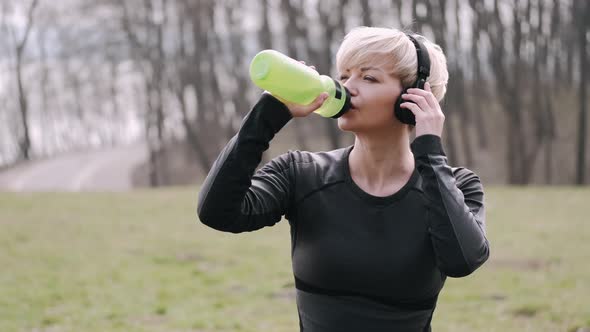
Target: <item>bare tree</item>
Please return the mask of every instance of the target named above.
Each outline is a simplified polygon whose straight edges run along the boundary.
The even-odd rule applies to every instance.
[[[367,26],[373,26],[373,21],[371,15],[372,11],[368,0],[362,0],[360,1],[362,12],[362,25]]]
[[[482,70],[482,65],[480,59],[480,49],[479,44],[481,40],[482,33],[485,29],[482,16],[477,13],[482,12],[483,2],[475,0],[469,0],[469,4],[474,13],[473,18],[472,32],[473,36],[471,43],[471,53],[473,78],[471,84],[477,88],[471,88],[469,95],[472,96],[470,106],[474,111],[474,122],[476,129],[477,140],[479,148],[484,149],[488,148],[488,143],[482,108],[484,101],[489,98],[487,94],[488,86],[487,81],[483,79]],[[460,24],[459,19],[459,15],[457,15],[457,26]]]
[[[313,59],[316,59],[317,67],[319,72],[325,73],[329,72],[332,66],[332,47],[335,42],[345,34],[345,10],[349,3],[349,0],[334,1],[317,1],[317,12],[319,16],[319,20],[322,30],[321,44],[317,50],[311,50]],[[341,132],[334,121],[325,121],[325,130],[331,148],[336,148],[340,147],[341,139]]]
[[[290,0],[281,0],[281,7],[284,13],[287,17],[285,24],[284,30],[285,35],[290,37],[287,43],[287,54],[291,57],[301,61],[308,52],[304,47],[309,43],[302,42],[308,37],[307,27],[301,23],[301,18],[304,14],[303,9],[303,2],[299,0],[295,2]],[[299,147],[304,150],[309,150],[310,148],[306,138],[307,136],[305,132],[305,121],[297,121],[293,123],[295,138]]]
[[[186,1],[189,8],[188,12],[193,13],[187,18],[190,20],[192,43],[196,49],[190,58],[191,64],[195,68],[190,77],[190,84],[194,89],[197,103],[196,107],[197,113],[194,121],[199,140],[206,142],[204,146],[208,147],[207,154],[211,159],[218,153],[220,147],[228,137],[227,130],[221,122],[225,116],[224,105],[216,70],[219,56],[216,52],[219,48],[218,41],[211,34],[211,28],[215,25],[214,18],[216,2],[211,0],[201,0],[199,1]]]
[[[19,37],[16,36],[15,29],[11,27],[10,29],[15,47],[16,65],[16,79],[18,95],[20,114],[21,125],[23,131],[22,136],[19,140],[19,146],[22,158],[26,160],[30,159],[31,145],[29,117],[29,108],[26,88],[24,87],[22,74],[25,51],[31,30],[34,24],[35,12],[39,2],[39,0],[32,0],[28,7],[25,24],[24,33]]]
[[[578,41],[580,64],[579,93],[579,107],[577,147],[578,146],[576,168],[576,184],[581,185],[585,184],[586,162],[587,119],[587,93],[586,88],[588,77],[588,58],[587,54],[588,44],[587,35],[590,29],[590,23],[587,22],[590,15],[590,5],[585,1],[574,1],[574,10],[577,18],[576,22],[578,34]]]
[[[490,55],[496,89],[502,109],[506,113],[507,129],[507,146],[505,159],[507,163],[508,177],[508,182],[512,184],[523,184],[525,180],[526,162],[528,153],[526,148],[527,138],[523,130],[523,116],[522,112],[523,106],[521,83],[523,79],[524,63],[521,52],[523,37],[523,25],[521,18],[521,1],[514,1],[512,8],[512,14],[513,30],[511,43],[512,53],[507,53],[506,49],[508,45],[503,44],[507,39],[506,27],[502,24],[498,0],[495,0],[491,16],[488,20],[488,34],[491,44]]]
[[[539,144],[538,149],[532,153],[530,159],[527,163],[531,169],[527,174],[527,178],[524,182],[529,182],[534,167],[537,163],[534,162],[537,153],[540,152],[541,145],[545,145],[545,176],[544,176],[546,183],[551,183],[552,179],[552,146],[555,135],[555,128],[552,103],[550,97],[553,89],[547,84],[543,82],[541,75],[546,72],[548,57],[548,51],[549,37],[544,34],[543,29],[546,23],[544,18],[545,8],[543,0],[536,1],[537,17],[536,21],[537,25],[531,28],[532,37],[528,38],[533,41],[534,45],[533,74],[533,93],[543,97],[533,98],[531,105],[531,114],[535,120],[536,129],[535,132],[535,137]]]
[[[142,17],[132,16],[126,3],[118,3],[123,14],[122,19],[122,26],[132,46],[132,51],[145,79],[145,91],[148,111],[145,120],[145,130],[149,155],[149,177],[151,186],[159,186],[163,181],[164,172],[159,171],[161,162],[158,158],[158,154],[161,150],[164,138],[163,128],[164,120],[163,100],[164,78],[164,72],[166,61],[163,46],[163,32],[167,17],[166,8],[167,0],[144,0],[139,12]],[[140,34],[135,29],[144,27]],[[145,40],[140,39],[140,35],[145,36]]]
[[[193,124],[194,120],[189,114],[188,110],[187,99],[191,92],[195,91],[193,84],[197,75],[194,64],[191,64],[192,57],[187,50],[190,46],[189,30],[190,22],[187,16],[190,15],[190,6],[187,0],[174,2],[177,16],[177,25],[176,34],[178,35],[177,42],[177,55],[175,60],[172,64],[174,71],[169,83],[170,88],[179,103],[182,120],[181,121],[186,136],[186,140],[193,150],[202,169],[205,170],[209,168],[211,164],[205,145],[199,138],[198,132]]]
[[[41,134],[44,139],[50,140],[56,135],[51,125],[54,123],[53,114],[51,110],[50,97],[50,92],[49,90],[50,86],[49,67],[46,43],[47,37],[47,30],[38,32],[37,39],[39,54],[39,64],[40,70],[39,89],[41,96],[40,101],[41,108],[39,114],[40,122],[42,125],[41,129],[42,133]],[[39,148],[43,148],[46,150],[45,154],[49,154],[48,148],[47,144]]]
[[[272,38],[272,34],[270,29],[269,16],[271,13],[269,10],[270,4],[269,6],[268,0],[261,0],[262,12],[262,24],[258,36],[260,44],[260,49],[270,49],[273,47]]]

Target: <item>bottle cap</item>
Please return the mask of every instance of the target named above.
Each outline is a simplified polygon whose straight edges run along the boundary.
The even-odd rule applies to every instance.
[[[342,86],[346,91],[345,92],[345,100],[343,105],[339,111],[338,112],[338,113],[330,117],[336,119],[340,117],[345,113],[351,108],[351,96],[349,91],[346,87]]]

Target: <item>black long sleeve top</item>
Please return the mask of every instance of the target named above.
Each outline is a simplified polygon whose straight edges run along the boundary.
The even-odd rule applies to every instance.
[[[244,120],[239,131],[224,148],[211,169],[200,191],[198,203],[198,215],[201,222],[217,230],[237,233],[274,225],[285,216],[290,225],[292,244],[292,261],[301,331],[309,332],[322,331],[430,331],[430,324],[437,298],[447,276],[460,277],[470,274],[488,259],[489,245],[485,235],[483,188],[478,176],[466,168],[449,167],[439,136],[423,135],[416,138],[411,145],[416,167],[408,182],[398,192],[386,197],[376,197],[365,192],[355,184],[350,175],[348,157],[352,147],[325,152],[290,151],[274,159],[256,171],[265,150],[276,133],[292,118],[286,106],[269,94],[264,94]]]

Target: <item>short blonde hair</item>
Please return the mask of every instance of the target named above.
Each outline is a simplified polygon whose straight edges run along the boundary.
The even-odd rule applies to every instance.
[[[392,28],[364,27],[353,28],[343,39],[336,56],[336,69],[341,73],[347,69],[358,68],[368,65],[379,66],[401,81],[403,88],[409,87],[415,83],[417,76],[417,55],[415,46],[405,33],[413,35],[417,40],[421,41],[428,50],[430,61],[430,75],[427,80],[430,84],[433,94],[439,102],[445,97],[448,75],[446,58],[440,46],[430,41],[423,36],[409,32],[405,32]]]

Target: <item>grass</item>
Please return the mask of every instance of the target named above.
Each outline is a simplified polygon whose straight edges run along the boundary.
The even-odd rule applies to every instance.
[[[289,231],[286,222],[252,233],[236,235],[214,231],[195,221],[196,189],[177,188],[164,190],[123,193],[38,193],[30,194],[0,193],[0,331],[255,331],[298,331],[290,261]],[[492,259],[471,276],[460,279],[449,279],[441,294],[433,321],[433,331],[573,331],[590,326],[590,219],[587,215],[590,190],[574,188],[515,188],[495,187],[486,189],[488,234],[492,247]]]

